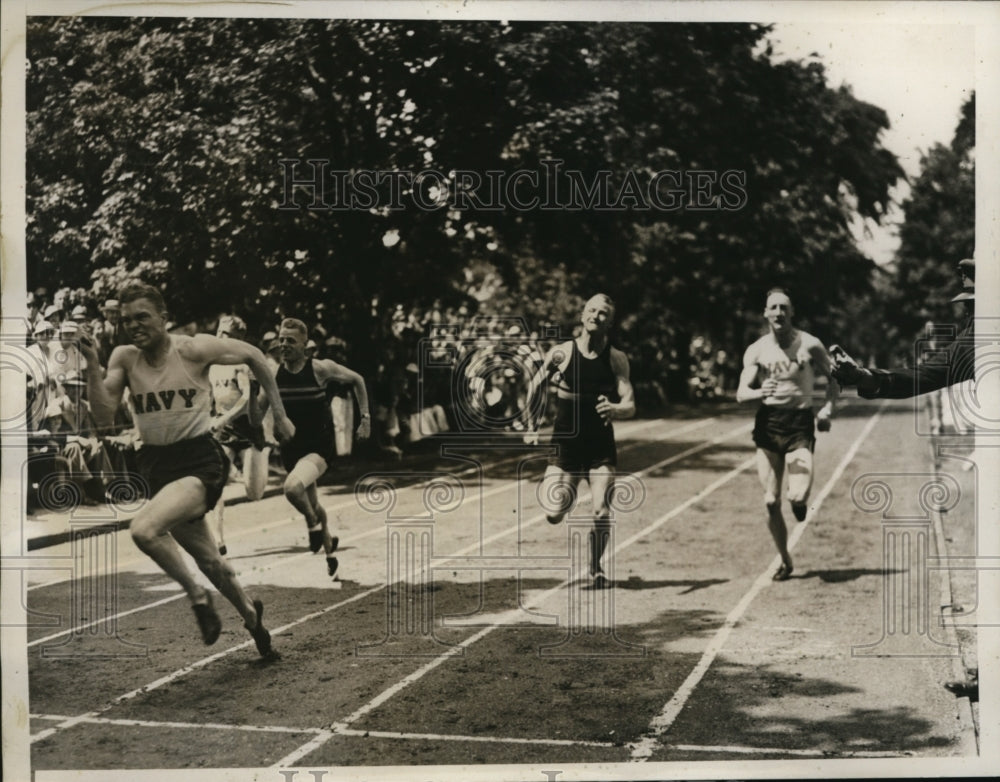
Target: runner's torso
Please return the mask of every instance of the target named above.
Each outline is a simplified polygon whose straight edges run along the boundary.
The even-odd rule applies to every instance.
[[[178,343],[191,338],[169,336],[170,347],[162,366],[152,367],[141,350],[136,350],[133,362],[127,369],[128,383],[135,422],[143,443],[151,445],[165,445],[202,435],[211,429],[211,387],[205,375],[194,372],[178,351]]]
[[[607,425],[595,409],[601,395],[613,402],[618,402],[617,379],[611,365],[611,346],[607,344],[598,355],[592,358],[585,357],[579,349],[577,342],[573,339],[570,357],[557,388],[558,392],[555,432],[567,432],[575,430],[578,419],[580,432],[602,431]]]
[[[783,348],[772,334],[767,334],[755,343],[755,362],[758,368],[758,380],[762,382],[767,379],[772,378],[778,382],[775,394],[764,399],[762,403],[769,406],[791,408],[806,408],[811,406],[815,375],[811,359],[805,346],[809,336],[803,332],[797,331],[788,346]]]
[[[290,372],[282,364],[277,370],[276,379],[280,395],[287,415],[296,427],[295,438],[321,430],[332,430],[332,416],[327,389],[319,384],[316,378],[313,360],[308,360],[303,368],[297,373]]]

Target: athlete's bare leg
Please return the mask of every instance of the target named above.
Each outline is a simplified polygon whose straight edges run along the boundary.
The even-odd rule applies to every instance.
[[[264,495],[267,483],[270,448],[266,447],[262,450],[251,447],[242,451],[243,465],[243,478],[246,490],[246,496],[250,501],[259,501]]]
[[[243,589],[229,563],[219,554],[213,537],[203,516],[196,520],[177,525],[172,532],[174,538],[194,559],[199,568],[217,589],[239,611],[247,628],[254,628],[256,621],[256,612],[252,602]]]
[[[288,500],[305,518],[310,529],[317,529],[322,523],[317,512],[314,492],[311,499],[308,489],[315,485],[319,478],[326,472],[327,466],[326,461],[317,454],[310,453],[298,460],[292,471],[288,474],[284,483],[284,495]]]
[[[177,480],[164,487],[142,507],[130,524],[131,535],[139,549],[156,562],[165,573],[179,583],[188,595],[192,603],[207,603],[206,590],[195,578],[186,565],[176,540],[170,533],[176,527],[203,516],[206,511],[204,484],[197,477],[189,476]]]
[[[591,554],[590,571],[592,576],[603,575],[601,560],[610,540],[610,498],[614,487],[615,469],[607,464],[590,470],[589,478],[594,516],[594,528],[590,536],[590,550]]]
[[[787,546],[787,529],[781,511],[780,490],[784,469],[784,459],[780,454],[763,449],[757,449],[756,456],[758,474],[764,493],[764,500],[768,515],[768,528],[777,548],[783,564],[775,576],[775,580],[785,580],[792,571],[793,565]]]
[[[548,465],[542,480],[540,499],[548,521],[552,524],[559,523],[576,502],[578,478],[555,465]]]
[[[809,497],[813,480],[813,454],[809,448],[800,448],[785,454],[785,465],[788,475],[788,497],[797,520],[803,521],[807,514]]]

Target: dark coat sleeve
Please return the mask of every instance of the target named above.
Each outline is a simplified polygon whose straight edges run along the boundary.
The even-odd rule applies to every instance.
[[[858,386],[858,395],[864,398],[908,398],[936,390],[974,378],[975,346],[971,326],[962,331],[940,359],[921,364],[914,369],[871,370],[872,378],[864,387]]]

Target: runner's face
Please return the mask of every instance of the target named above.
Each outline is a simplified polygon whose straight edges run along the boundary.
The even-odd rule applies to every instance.
[[[120,325],[124,328],[132,343],[143,351],[156,347],[166,336],[166,314],[159,311],[154,303],[147,299],[141,298],[122,305]]]
[[[789,297],[781,293],[774,293],[768,298],[765,309],[765,317],[772,328],[779,331],[784,329],[790,327],[793,310]]]
[[[596,295],[585,304],[581,321],[586,331],[595,332],[603,332],[609,330],[613,316],[613,309],[606,299]]]
[[[305,347],[307,340],[299,331],[292,329],[281,329],[278,338],[278,350],[281,361],[285,363],[294,363],[305,358]]]

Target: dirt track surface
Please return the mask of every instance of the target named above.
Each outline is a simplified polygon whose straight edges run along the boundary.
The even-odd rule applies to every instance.
[[[706,408],[701,416],[619,424],[620,472],[628,474],[605,564],[614,587],[592,591],[583,568],[589,501],[584,490],[575,514],[555,527],[542,519],[537,481],[545,462],[536,452],[516,447],[479,475],[466,460],[440,458],[436,470],[467,471],[430,494],[419,476],[393,476],[395,505],[361,508],[350,487],[325,486],[320,493],[340,542],[340,584],[332,586],[322,557],[308,554],[304,523],[280,496],[238,506],[227,512],[228,557],[253,596],[262,598],[281,661],[261,662],[234,609],[215,597],[225,628],[215,647],[204,647],[188,603],[122,532],[104,537],[95,561],[115,561],[116,584],[92,564],[72,581],[65,572],[38,573],[28,593],[28,608],[60,623],[28,628],[32,769],[247,768],[477,764],[605,763],[776,759],[969,756],[977,751],[968,703],[944,690],[961,652],[938,620],[943,573],[925,568],[936,541],[920,488],[934,477],[929,440],[915,435],[913,407],[853,401],[817,444],[813,510],[799,529],[785,504],[786,521],[794,541],[795,573],[786,583],[771,582],[775,551],[765,524],[746,409]],[[961,491],[944,518],[954,541],[969,543],[975,473],[964,470],[941,463]],[[102,617],[105,593],[115,620],[66,633]],[[878,490],[878,481],[889,487],[891,508],[880,510]],[[72,555],[68,544],[47,550],[54,560]],[[918,520],[908,523],[884,521],[886,513]],[[959,583],[970,601],[976,587]]]

